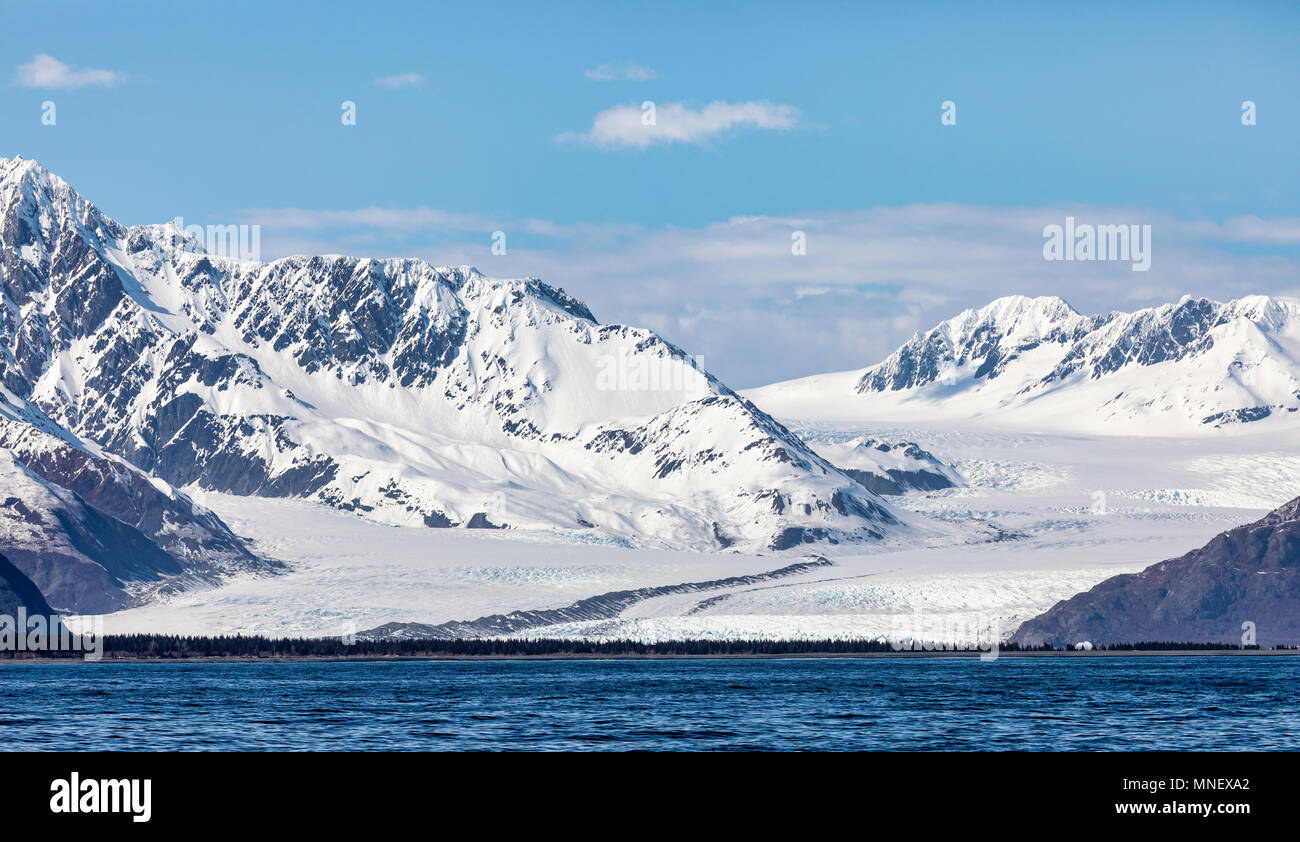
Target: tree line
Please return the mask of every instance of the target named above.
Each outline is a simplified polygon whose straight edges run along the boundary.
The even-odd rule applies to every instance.
[[[485,638],[441,640],[402,639],[345,641],[339,638],[278,638],[256,635],[203,636],[138,634],[103,636],[103,659],[177,660],[227,658],[254,659],[422,657],[590,657],[846,655],[899,653],[894,644],[876,639],[763,640],[673,640],[650,643],[632,640],[502,639]],[[1093,651],[1225,651],[1260,648],[1222,643],[1188,642],[1140,642],[1096,646]],[[1001,645],[999,652],[1074,652],[1073,647]],[[28,653],[0,652],[0,657],[83,657],[84,651]]]

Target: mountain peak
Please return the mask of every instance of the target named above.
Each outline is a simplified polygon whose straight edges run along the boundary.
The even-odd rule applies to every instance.
[[[34,159],[25,159],[20,155],[12,159],[0,158],[0,187],[13,181],[14,183],[24,180],[31,182],[42,180],[50,180],[66,186],[65,182]]]
[[[1057,296],[1030,296],[1016,294],[997,298],[980,308],[977,312],[990,315],[1001,314],[1015,314],[1033,312],[1055,315],[1060,314],[1078,315],[1077,311],[1063,299]]]
[[[1300,497],[1298,497],[1279,507],[1267,515],[1255,525],[1275,525],[1293,522],[1300,522]]]
[[[1080,317],[1079,313],[1062,298],[1054,296],[1031,297],[1022,295],[1013,295],[999,298],[980,308],[966,311],[935,329],[942,330],[946,324],[955,341],[960,341],[961,334],[976,330],[985,330],[992,327],[1022,336],[1040,337],[1049,333],[1062,323]]]
[[[17,245],[33,245],[37,239],[50,239],[56,229],[74,228],[89,239],[97,238],[102,232],[111,237],[120,236],[125,229],[101,214],[96,207],[81,196],[66,182],[34,160],[17,157],[13,159],[0,159],[0,221],[13,220],[16,225]]]
[[[977,379],[992,376],[1022,352],[1037,346],[1046,339],[1062,332],[1083,318],[1061,298],[1052,296],[1032,298],[1021,294],[1000,298],[978,309],[969,309],[925,332],[919,332],[887,359],[864,374],[858,383],[858,392],[910,390],[935,382],[950,385],[964,369]]]

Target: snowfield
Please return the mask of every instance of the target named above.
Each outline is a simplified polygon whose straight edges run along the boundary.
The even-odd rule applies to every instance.
[[[252,538],[256,550],[291,564],[293,572],[277,577],[243,577],[220,589],[176,594],[167,601],[107,616],[108,633],[149,632],[338,635],[396,622],[440,623],[514,611],[558,608],[587,597],[639,587],[697,582],[774,571],[815,551],[834,565],[767,582],[643,600],[610,619],[530,629],[515,635],[656,640],[676,638],[910,638],[972,643],[1009,635],[1020,622],[1110,576],[1180,555],[1300,494],[1300,433],[1200,437],[1193,439],[1062,436],[881,425],[842,427],[789,420],[808,440],[847,441],[866,435],[914,441],[956,468],[965,486],[889,498],[898,507],[948,521],[977,520],[999,530],[1003,540],[909,548],[824,545],[766,554],[630,549],[606,543],[575,543],[560,533],[425,528],[383,525],[310,502],[260,500],[186,489],[198,502],[217,512],[239,534]]]

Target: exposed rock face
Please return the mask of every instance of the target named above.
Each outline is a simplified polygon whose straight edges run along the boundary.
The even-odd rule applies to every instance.
[[[165,592],[194,585],[214,585],[231,573],[254,571],[272,573],[284,568],[280,563],[259,558],[214,515],[171,488],[120,459],[90,451],[84,443],[62,439],[31,424],[0,418],[0,547],[59,610],[78,613],[103,613],[137,604]]]
[[[1010,641],[1028,645],[1071,645],[1088,640],[1095,645],[1144,642],[1213,642],[1241,644],[1247,629],[1253,629],[1258,646],[1300,645],[1300,497],[1256,522],[1222,533],[1203,547],[1177,559],[1158,563],[1139,573],[1116,576],[1022,624]]]
[[[12,618],[18,618],[19,608],[25,608],[27,616],[39,615],[46,617],[52,616],[54,612],[37,587],[14,565],[4,556],[0,554],[0,615]]]
[[[537,279],[491,280],[469,267],[436,268],[419,261],[297,256],[267,263],[211,255],[173,226],[122,227],[32,161],[0,161],[0,393],[11,419],[29,424],[37,417],[167,483],[245,495],[305,498],[392,523],[582,531],[596,539],[643,546],[767,550],[812,541],[910,540],[913,530],[898,512],[823,459],[790,431],[693,364],[684,353],[648,330],[598,323],[583,303]],[[127,581],[97,554],[77,550],[105,568],[105,579],[85,591]],[[59,581],[51,599],[84,601],[80,585]],[[78,485],[82,501],[104,513],[93,489]],[[122,522],[149,538],[151,523],[130,520]],[[162,571],[163,558],[146,554],[146,566]]]
[[[968,310],[924,333],[919,333],[888,358],[867,371],[858,382],[860,392],[902,391],[958,377],[958,372],[972,379],[996,380],[1019,357],[1045,343],[1073,345],[1107,322],[1111,317],[1083,317],[1061,299],[1049,297],[1034,299],[1011,297],[997,300],[978,310]]]

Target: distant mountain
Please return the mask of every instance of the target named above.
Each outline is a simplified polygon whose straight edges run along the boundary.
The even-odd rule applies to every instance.
[[[1082,316],[1061,299],[1012,296],[963,313],[913,337],[881,363],[867,369],[805,378],[753,390],[746,395],[778,417],[807,418],[846,416],[882,421],[982,419],[999,423],[1102,434],[1184,434],[1250,425],[1252,429],[1300,425],[1300,300],[1254,296],[1224,303],[1187,297],[1176,303],[1129,313]]]
[[[898,512],[832,465],[779,423],[693,364],[684,353],[648,330],[598,323],[584,304],[535,279],[493,280],[468,267],[439,268],[417,261],[295,256],[266,263],[213,255],[173,225],[124,228],[33,161],[0,159],[0,382],[12,419],[46,418],[62,432],[175,487],[195,486],[234,494],[308,499],[383,521],[437,527],[504,527],[567,532],[628,545],[691,548],[783,549],[810,542],[911,541],[922,520]],[[161,557],[144,564],[161,572]]]
[[[1300,497],[1256,522],[1222,533],[1203,547],[1174,560],[1161,562],[1135,574],[1118,575],[1057,605],[1020,626],[1010,640],[1025,645],[1073,645],[1087,640],[1095,645],[1143,642],[1214,642],[1242,644],[1245,631],[1253,628],[1256,642],[1264,648],[1279,644],[1300,645]]]
[[[945,464],[914,442],[885,440],[868,437],[858,437],[845,442],[809,442],[815,451],[865,487],[881,495],[900,495],[912,490],[931,491],[954,487],[963,483],[954,467]]]

